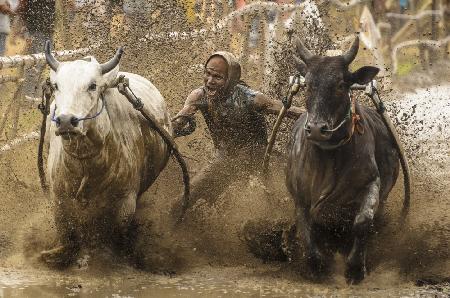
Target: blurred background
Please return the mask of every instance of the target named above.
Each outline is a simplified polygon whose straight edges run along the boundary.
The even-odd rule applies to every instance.
[[[293,72],[291,36],[299,36],[314,53],[334,55],[348,48],[353,40],[355,32],[360,32],[361,44],[358,58],[352,65],[353,70],[364,64],[376,65],[381,68],[379,78],[384,89],[410,90],[420,86],[424,87],[447,80],[449,65],[449,43],[450,5],[448,0],[402,0],[300,1],[296,0],[262,1],[236,0],[152,0],[1,0],[4,10],[0,15],[0,55],[9,56],[42,53],[45,40],[52,40],[55,50],[79,50],[79,55],[69,55],[67,59],[93,54],[101,62],[111,57],[118,46],[125,46],[126,53],[121,64],[122,70],[136,72],[148,78],[161,90],[173,114],[181,107],[188,93],[201,83],[203,63],[214,50],[227,50],[235,54],[242,63],[244,80],[253,88],[279,99],[286,93],[288,78]],[[26,102],[40,97],[42,81],[47,74],[41,60],[37,63],[23,61],[17,56],[15,62],[2,57],[0,68],[0,74],[13,77],[3,79],[0,88],[3,92],[0,104],[5,115],[0,121],[0,140],[13,140],[23,125],[20,114],[34,112],[19,107],[22,98]],[[302,104],[300,97],[295,104]],[[7,104],[14,97],[14,103]],[[18,83],[19,78],[25,79]]]

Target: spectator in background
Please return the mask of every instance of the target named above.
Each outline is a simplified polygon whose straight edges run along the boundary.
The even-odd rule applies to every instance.
[[[38,53],[43,51],[46,40],[52,40],[54,30],[55,12],[55,0],[20,0],[19,8],[18,11],[26,27],[30,41],[29,53]]]
[[[20,0],[19,5],[18,12],[26,28],[26,32],[25,36],[28,40],[28,54],[34,54],[43,52],[46,40],[52,41],[54,31],[55,11],[55,0]],[[40,77],[45,65],[40,65],[26,70],[24,77],[25,78],[24,87],[25,94],[34,97],[38,97],[40,92]]]
[[[10,16],[14,15],[15,13],[12,7],[13,3],[9,0],[0,0],[0,56],[3,56],[5,52],[6,48],[6,40],[9,34],[11,29],[10,20]]]
[[[408,0],[399,0],[400,13],[402,14],[405,13],[406,9],[407,10],[409,6]]]

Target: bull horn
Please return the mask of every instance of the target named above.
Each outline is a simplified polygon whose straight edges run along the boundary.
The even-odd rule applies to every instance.
[[[354,60],[358,52],[359,46],[359,39],[358,35],[357,35],[351,47],[343,56],[345,63],[348,65]]]
[[[60,64],[56,59],[51,53],[51,43],[48,39],[45,44],[45,56],[47,64],[49,65],[52,70],[56,72]]]
[[[117,66],[120,61],[122,55],[124,51],[122,47],[119,47],[119,48],[116,52],[115,56],[110,60],[107,62],[103,64],[101,64],[101,73],[104,74],[108,73],[109,72]]]
[[[298,37],[294,39],[296,40],[295,41],[297,52],[302,60],[306,63],[308,63],[308,59],[309,60],[314,56],[312,52],[307,49]]]

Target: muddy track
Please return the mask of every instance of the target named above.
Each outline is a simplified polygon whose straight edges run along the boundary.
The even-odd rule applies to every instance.
[[[374,237],[369,255],[370,273],[361,286],[347,288],[343,279],[343,261],[337,256],[333,276],[323,284],[312,284],[302,277],[301,268],[285,262],[263,262],[251,253],[242,228],[250,222],[264,222],[263,231],[291,223],[293,206],[284,187],[283,158],[272,164],[272,178],[268,181],[255,175],[234,183],[212,204],[207,203],[207,198],[200,200],[188,214],[185,222],[177,229],[171,230],[167,221],[169,209],[182,190],[180,172],[173,161],[141,200],[137,217],[141,224],[136,246],[143,261],[139,271],[125,259],[93,242],[91,248],[83,250],[76,264],[64,272],[50,270],[38,260],[39,252],[50,246],[55,233],[52,218],[52,203],[40,193],[36,164],[36,143],[32,142],[1,155],[0,222],[0,263],[3,272],[0,278],[4,293],[27,293],[40,296],[83,293],[146,295],[144,293],[159,293],[163,295],[231,295],[266,294],[270,296],[296,294],[325,295],[333,293],[345,296],[354,294],[373,297],[429,295],[449,293],[445,282],[450,275],[449,241],[450,237],[448,210],[450,165],[446,118],[450,109],[448,103],[449,86],[443,86],[419,90],[387,104],[395,117],[413,167],[413,199],[409,218],[405,225],[397,226],[403,191],[400,178],[387,204],[383,230]],[[200,158],[193,155],[209,141],[193,136],[186,139],[181,149],[191,158],[191,163]],[[422,102],[425,94],[430,102]],[[414,108],[415,101],[422,103]],[[417,288],[415,284],[427,286]],[[425,122],[422,115],[427,115]]]

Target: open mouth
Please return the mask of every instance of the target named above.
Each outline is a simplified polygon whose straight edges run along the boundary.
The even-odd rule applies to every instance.
[[[218,90],[214,88],[206,86],[206,93],[208,97],[210,97],[215,96],[218,92]]]
[[[81,135],[81,132],[76,130],[67,130],[63,131],[57,130],[55,133],[56,136],[60,136],[65,140],[69,140]]]

